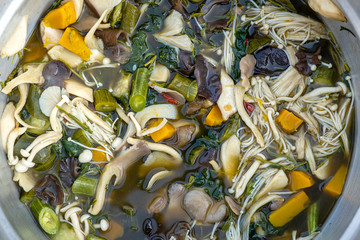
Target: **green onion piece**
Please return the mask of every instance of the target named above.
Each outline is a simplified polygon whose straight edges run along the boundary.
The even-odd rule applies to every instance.
[[[132,4],[127,1],[125,1],[124,4],[126,6],[123,6],[122,19],[121,23],[120,28],[121,29],[125,31],[131,35],[135,29],[136,26],[139,18],[140,16],[140,11],[136,6]]]
[[[22,203],[26,205],[30,203],[35,196],[35,192],[34,189],[32,189],[28,192],[23,191],[21,195],[20,200]]]
[[[139,68],[135,71],[133,81],[132,92],[130,98],[130,107],[136,112],[138,112],[144,109],[146,105],[146,102],[148,90],[148,83],[150,75],[150,71],[146,68]]]
[[[95,110],[103,112],[111,112],[116,110],[117,104],[115,100],[109,91],[105,89],[98,89],[94,91],[94,100]]]
[[[92,234],[90,236],[89,234],[86,238],[86,240],[106,240],[106,239]]]
[[[234,134],[236,134],[237,130],[239,129],[240,123],[240,118],[238,114],[237,113],[233,115],[228,122],[227,126],[226,126],[225,130],[224,130],[220,140],[222,142],[229,138],[230,137]]]
[[[170,84],[167,87],[180,93],[184,96],[187,101],[193,101],[195,98],[197,94],[198,88],[196,80],[192,80],[178,73],[174,75],[174,77]]]
[[[72,186],[72,192],[76,195],[81,195],[94,196],[95,194],[96,188],[98,181],[98,179],[93,178],[85,176],[79,176],[75,181]]]
[[[84,145],[89,147],[93,147],[93,145],[90,141],[85,134],[85,133],[83,129],[79,129],[75,131],[72,136],[72,139]]]
[[[319,215],[318,202],[316,202],[311,205],[310,206],[307,211],[307,222],[308,230],[309,234],[311,234],[315,232],[318,226],[318,219]]]
[[[51,234],[56,234],[58,231],[60,227],[60,221],[54,210],[47,204],[41,202],[41,200],[35,197],[31,204],[31,210],[35,218],[36,218],[40,225],[46,233]]]
[[[326,66],[322,66],[324,65],[320,66],[319,66],[315,72],[314,71],[313,78],[314,82],[318,84],[326,84],[333,85],[335,81],[335,69],[333,68],[329,68]]]

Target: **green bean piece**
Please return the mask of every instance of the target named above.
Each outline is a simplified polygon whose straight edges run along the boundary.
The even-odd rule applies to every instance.
[[[146,101],[148,92],[148,83],[150,75],[150,71],[146,68],[138,68],[135,72],[134,74],[132,90],[130,98],[130,106],[133,111],[138,112],[144,109],[146,105]]]
[[[60,221],[54,210],[47,204],[41,202],[41,200],[37,198],[34,198],[31,204],[31,209],[33,214],[35,218],[46,233],[51,234],[56,234],[58,231],[60,227]]]
[[[135,29],[136,26],[139,18],[140,16],[140,11],[137,7],[130,3],[126,1],[124,3],[122,15],[122,19],[121,23],[120,28],[121,29],[125,31],[131,35]]]
[[[96,188],[98,181],[98,179],[93,178],[85,176],[79,176],[75,181],[72,186],[72,192],[76,195],[81,195],[94,196],[95,194]]]
[[[123,7],[124,3],[122,0],[118,5],[114,7],[111,13],[109,18],[109,22],[112,28],[117,28],[117,27],[121,20],[122,16]]]
[[[180,93],[184,96],[187,101],[193,101],[195,98],[197,94],[198,88],[196,80],[192,80],[178,73],[176,73],[173,79],[169,85],[167,87]]]
[[[311,234],[315,232],[318,226],[318,219],[319,213],[318,202],[314,202],[308,209],[307,214],[307,222],[308,230],[309,234]]]
[[[36,195],[35,196],[35,192],[34,189],[32,189],[28,192],[23,191],[21,195],[20,200],[22,203],[26,205],[30,203]]]
[[[84,145],[89,147],[93,147],[93,145],[87,137],[84,130],[83,129],[79,129],[75,131],[72,136],[72,139]]]
[[[326,66],[322,66],[319,66],[315,72],[314,71],[313,78],[314,82],[318,84],[324,84],[333,85],[335,81],[335,77],[336,71],[334,68],[329,68]]]
[[[120,101],[125,110],[128,110],[129,104],[129,100],[130,90],[131,80],[132,74],[123,70],[121,70],[121,78],[115,81],[114,82],[112,85],[112,95]]]
[[[238,114],[236,112],[230,119],[225,129],[222,134],[220,141],[222,142],[224,141],[236,133],[239,128],[240,124],[240,118]]]
[[[117,106],[117,104],[115,100],[109,91],[105,89],[98,89],[94,91],[94,100],[95,110],[103,112],[111,112],[116,110]]]
[[[35,128],[28,128],[28,132],[38,135],[40,135],[46,131],[49,128],[50,124],[49,118],[44,115],[41,111],[39,101],[40,96],[42,92],[41,88],[35,84],[31,84],[29,89],[29,93],[26,101],[25,108],[28,112],[31,115],[26,119],[24,119],[25,122],[34,127]]]

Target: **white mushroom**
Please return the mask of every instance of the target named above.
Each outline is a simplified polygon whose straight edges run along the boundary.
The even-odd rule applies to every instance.
[[[228,180],[231,182],[233,177],[235,176],[238,169],[239,164],[240,160],[240,141],[236,135],[233,135],[229,138],[222,144],[220,154],[220,161],[221,159],[223,169]]]
[[[152,175],[148,183],[147,182],[146,190],[148,191],[153,187],[156,182],[162,179],[169,177],[172,173],[171,171],[165,170],[159,170],[159,171]]]
[[[64,31],[60,29],[56,29],[45,26],[45,25],[42,20],[40,24],[40,32],[43,45],[46,49],[50,49],[56,45],[58,45],[58,43],[60,40],[64,32]]]
[[[15,112],[15,106],[13,102],[9,102],[5,107],[1,117],[0,124],[0,132],[2,145],[5,153],[7,152],[7,140],[11,132],[15,129],[16,125],[16,121],[14,116]]]
[[[29,85],[27,84],[20,84],[18,87],[19,92],[20,94],[20,98],[16,106],[14,116],[17,122],[23,126],[28,128],[32,128],[34,127],[28,124],[23,120],[22,119],[20,115],[21,112],[26,103],[27,98],[29,89]]]
[[[6,94],[9,94],[13,89],[21,84],[27,83],[34,84],[39,84],[39,85],[43,84],[44,80],[42,76],[42,71],[45,65],[46,64],[43,63],[39,64],[34,64],[25,66],[25,72],[19,75],[6,84],[6,85],[1,91]]]
[[[309,0],[308,3],[309,6],[316,12],[329,19],[345,22],[347,22],[347,20],[344,14],[336,4],[331,0]]]
[[[8,40],[7,41],[1,50],[1,54],[0,52],[2,58],[9,57],[13,56],[24,48],[26,44],[27,32],[27,23],[29,15],[24,15],[21,19],[19,23]]]
[[[72,79],[67,79],[69,80],[65,80],[64,83],[65,88],[68,93],[78,97],[80,97],[90,102],[92,102],[94,101],[93,94],[93,89],[77,81]]]
[[[82,212],[82,209],[79,207],[73,207],[66,211],[66,212],[64,216],[65,220],[71,221],[72,225],[78,240],[84,240],[84,236],[81,229],[79,215],[78,217],[78,213]]]
[[[174,90],[173,90],[166,88],[161,87],[157,85],[151,84],[148,85],[160,94],[164,93],[168,95],[177,101],[176,105],[183,105],[186,101],[184,96],[180,93]]]
[[[339,86],[333,87],[325,87],[317,88],[310,92],[306,94],[302,97],[305,100],[309,100],[320,96],[325,94],[340,93],[345,96],[348,91],[347,87],[344,82],[337,82],[337,85]]]
[[[245,191],[247,185],[250,180],[254,175],[259,167],[261,163],[260,161],[256,160],[255,160],[244,175],[240,177],[242,178],[240,180],[237,184],[235,190],[235,198],[238,199]]]
[[[50,87],[49,87],[43,91],[39,99],[39,104],[41,112],[46,116],[49,117],[52,111],[55,107],[61,100],[62,99],[61,94],[62,96],[61,89],[61,88],[57,86],[52,86]]]
[[[18,157],[14,156],[14,148],[16,139],[20,136],[26,132],[27,128],[25,127],[17,127],[9,134],[7,142],[7,154],[9,165],[16,165],[18,162]]]
[[[253,122],[252,120],[245,109],[244,104],[244,96],[246,91],[244,87],[242,87],[239,82],[235,87],[234,91],[235,91],[236,106],[239,114],[244,123],[248,126],[255,136],[258,143],[261,147],[264,147],[265,145],[264,139],[261,133]]]
[[[21,173],[16,171],[14,171],[14,174],[13,181],[18,182],[19,186],[26,192],[28,192],[36,186],[37,180],[31,172],[29,171],[25,173]]]
[[[150,77],[150,81],[156,82],[160,82],[165,83],[169,80],[170,76],[170,70],[165,66],[159,63],[156,63],[154,67]]]
[[[86,2],[92,10],[94,10],[97,15],[100,16],[102,15],[105,10],[110,8],[111,9],[113,8],[121,2],[123,0],[109,0],[104,2],[103,0],[86,0]]]
[[[158,34],[160,34],[164,36],[173,36],[181,33],[184,27],[184,23],[182,15],[178,11],[172,10],[170,14],[165,18],[163,28]]]
[[[262,197],[268,193],[275,190],[279,190],[285,188],[288,184],[288,179],[284,171],[282,170],[278,170],[277,172],[271,179],[262,189],[257,195],[255,199],[255,201]]]
[[[114,184],[114,185],[118,185],[125,179],[126,175],[126,170],[134,163],[150,153],[150,149],[148,147],[144,142],[140,141],[133,146],[127,149],[122,152],[110,162],[104,168],[102,173],[97,187],[95,199],[95,203],[90,207],[89,213],[93,215],[97,215],[101,210],[105,201],[105,198],[107,186],[110,182],[113,176],[117,177],[116,178]]]
[[[64,62],[72,68],[75,68],[83,62],[83,60],[79,56],[72,52],[59,45],[57,45],[53,47],[46,53],[50,56],[51,59],[56,60],[60,60]]]
[[[239,64],[241,73],[242,85],[245,89],[246,92],[250,87],[250,83],[249,78],[253,75],[256,63],[256,59],[253,55],[249,54],[248,54],[241,59]]]
[[[116,111],[118,115],[125,123],[129,124],[130,120],[131,121],[129,117],[126,114],[123,108],[119,105],[118,106],[116,109]]]
[[[224,121],[226,121],[237,111],[236,106],[235,100],[234,87],[235,87],[234,82],[228,74],[222,68],[220,78],[222,89],[220,96],[217,102],[217,104],[222,114],[222,117]]]
[[[179,48],[186,51],[193,51],[194,47],[194,46],[189,36],[185,34],[184,35],[172,36],[166,36],[159,34],[154,34],[153,36],[157,39],[171,46]]]
[[[142,142],[148,146],[150,150],[155,151],[160,151],[168,154],[173,157],[175,165],[176,164],[180,164],[182,163],[182,159],[180,154],[173,148],[164,144],[150,142],[130,137],[128,139],[127,137],[127,142],[132,145],[135,145],[140,143],[141,142]]]
[[[184,204],[185,210],[189,213],[192,218],[198,222],[209,224],[212,224],[223,220],[227,213],[227,208],[223,200],[219,202],[215,201],[207,194],[201,189],[196,188],[191,190],[185,195],[184,200]]]

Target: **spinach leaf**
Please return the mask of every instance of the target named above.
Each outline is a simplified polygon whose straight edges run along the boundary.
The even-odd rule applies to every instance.
[[[213,170],[208,169],[210,168],[201,168],[197,173],[193,174],[194,179],[192,183],[194,186],[203,188],[210,196],[217,200],[221,200],[224,196],[222,183],[220,179],[217,179],[217,173]]]
[[[144,64],[144,54],[148,51],[147,36],[143,31],[141,31],[134,35],[131,40],[132,55],[129,60],[129,62],[125,64],[125,70],[129,72],[134,72],[138,67],[142,67]]]
[[[148,93],[146,102],[146,106],[150,106],[156,103],[157,99],[157,97],[158,93],[152,88],[149,88],[148,91]]]
[[[78,157],[81,153],[83,150],[83,148],[77,144],[74,143],[70,141],[68,141],[66,136],[64,136],[62,140],[62,142],[63,146],[69,157]]]
[[[169,68],[174,69],[176,69],[178,66],[178,55],[176,49],[172,47],[165,45],[163,45],[158,48],[158,62],[164,65]]]
[[[147,15],[147,17],[149,20],[142,24],[138,29],[139,31],[143,31],[151,33],[154,33],[160,30],[161,29],[162,21],[162,17],[157,15],[151,14],[152,15]]]
[[[242,57],[244,57],[247,53],[247,41],[248,33],[247,31],[250,26],[250,24],[240,28],[236,31],[235,36],[236,37],[235,42],[233,46],[233,51],[235,58],[235,59],[232,71],[232,76],[237,82],[240,77],[240,69],[239,64]]]

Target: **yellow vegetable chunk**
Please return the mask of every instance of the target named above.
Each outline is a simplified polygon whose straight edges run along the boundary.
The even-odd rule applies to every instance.
[[[315,182],[311,176],[307,173],[303,171],[298,170],[293,170],[295,171],[291,171],[289,174],[290,181],[289,188],[291,191],[295,191],[313,186],[315,183]]]
[[[289,111],[285,109],[281,109],[280,113],[277,118],[276,116],[276,121],[286,134],[291,134],[295,132],[296,132],[303,122],[304,121],[296,116],[296,115]]]
[[[271,224],[275,227],[281,227],[285,225],[289,222],[296,216],[304,210],[309,206],[311,202],[309,198],[305,192],[301,191],[291,198],[286,202],[278,209],[272,212],[269,216],[269,220]]]
[[[208,114],[205,120],[205,125],[211,126],[215,126],[220,125],[223,121],[222,115],[220,110],[218,106],[216,105],[214,106],[213,106],[211,110]]]
[[[89,48],[86,45],[82,36],[75,28],[70,27],[66,28],[66,29],[59,42],[59,44],[65,48],[81,57],[84,60],[89,60],[90,58],[91,52]]]
[[[337,197],[341,195],[346,178],[347,168],[345,165],[341,165],[333,177],[325,187],[324,190],[325,192],[334,197]]]
[[[150,134],[150,135],[154,142],[160,142],[169,138],[173,135],[175,131],[175,127],[168,123],[166,123],[162,128],[155,132]],[[151,123],[148,128],[150,129],[150,128],[158,126],[162,121],[162,119],[158,119],[152,122]]]
[[[71,0],[60,7],[56,9],[52,10],[44,17],[43,22],[45,26],[56,29],[64,29],[70,25],[76,22],[76,14],[74,4]]]
[[[102,151],[92,150],[92,161],[99,162],[106,162],[107,160],[106,153]],[[101,146],[97,146],[99,147],[96,147],[96,149],[105,150],[105,148]]]

